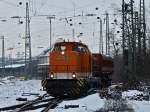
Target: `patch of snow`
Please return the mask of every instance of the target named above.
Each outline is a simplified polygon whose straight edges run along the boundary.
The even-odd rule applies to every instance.
[[[41,64],[37,64],[41,66],[44,65],[49,65],[49,63],[43,63]]]
[[[0,81],[0,85],[1,85],[5,84],[10,83],[10,84],[14,82],[16,79],[14,76],[6,76],[8,77],[1,78]]]
[[[135,111],[136,112],[149,112],[150,110],[150,101],[128,101],[128,102],[132,107]]]
[[[16,78],[13,76],[8,76],[1,79],[6,81],[7,80],[11,80]]]
[[[64,101],[57,106],[57,108],[51,110],[50,112],[92,112],[97,110],[103,107],[104,105],[104,103],[105,99],[100,99],[99,94],[97,93],[95,94],[94,94],[87,96],[87,97],[75,100],[72,100]],[[71,108],[67,109],[63,108],[66,106],[64,105],[79,105],[79,108]]]
[[[25,66],[25,64],[14,64],[10,65],[6,65],[5,68],[15,68]],[[1,66],[0,68],[2,68]]]
[[[22,96],[23,93],[37,93],[41,94],[41,95],[45,93],[44,91],[41,91],[42,87],[41,86],[40,80],[33,80],[23,81],[15,80],[11,81],[7,80],[5,81],[8,82],[2,85],[0,85],[0,108],[2,107],[14,105],[21,103],[23,102],[17,101],[16,102],[16,98],[20,97],[25,98],[27,97],[28,100],[31,100],[36,98],[38,97],[33,95],[31,96]]]
[[[150,101],[146,101],[144,100],[138,101],[134,100],[134,96],[136,99],[136,96],[140,95],[139,96],[141,95],[141,97],[147,94],[141,91],[135,90],[129,90],[124,92],[122,94],[123,99],[124,98],[129,98],[128,100],[128,104],[131,105],[135,112],[149,112],[150,108]],[[133,97],[133,101],[132,99],[130,100],[130,97]]]
[[[122,95],[123,98],[128,97],[134,96],[142,94],[145,94],[143,92],[136,90],[130,90],[123,92]]]

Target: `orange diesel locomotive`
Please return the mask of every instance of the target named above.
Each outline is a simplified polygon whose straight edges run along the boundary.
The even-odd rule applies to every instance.
[[[53,96],[74,96],[82,94],[87,94],[87,93],[91,88],[95,88],[99,87],[104,84],[107,85],[111,82],[109,77],[111,73],[112,75],[113,69],[112,71],[113,66],[112,63],[113,63],[111,58],[104,57],[103,55],[99,54],[93,54],[91,53],[86,45],[80,42],[68,42],[62,41],[64,42],[56,42],[53,49],[51,50],[49,60],[50,60],[49,71],[49,76],[46,80],[42,80],[42,85],[46,90],[47,92]]]

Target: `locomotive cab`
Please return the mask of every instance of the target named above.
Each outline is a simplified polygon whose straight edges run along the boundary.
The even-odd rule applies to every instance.
[[[81,43],[73,42],[60,42],[55,44],[53,49],[51,53],[50,54],[50,65],[49,69],[50,73],[50,78],[57,79],[68,79],[83,78],[88,77],[92,74],[90,74],[91,68],[91,56],[90,52],[87,47],[87,46]]]

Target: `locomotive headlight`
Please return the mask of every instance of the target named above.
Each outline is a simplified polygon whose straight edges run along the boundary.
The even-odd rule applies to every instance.
[[[51,73],[50,78],[54,78],[54,75],[52,74]]]
[[[64,51],[62,51],[61,54],[64,54]]]
[[[76,74],[74,72],[72,75],[72,78],[76,78]]]
[[[50,78],[54,78],[54,74],[52,72],[50,75]]]

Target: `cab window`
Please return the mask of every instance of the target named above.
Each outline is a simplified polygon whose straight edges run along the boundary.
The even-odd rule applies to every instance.
[[[63,51],[67,50],[66,49],[66,46],[60,46],[60,50]]]
[[[84,46],[76,44],[74,44],[72,48],[72,51],[81,52],[86,52],[86,48],[85,50]]]
[[[79,51],[81,52],[85,52],[85,50],[83,46],[78,46]]]
[[[66,51],[66,46],[64,45],[55,45],[54,50],[55,51]]]
[[[88,48],[86,47],[84,48],[86,52],[89,52]]]
[[[75,43],[72,47],[72,51],[74,51],[78,52],[78,45],[76,44]]]

